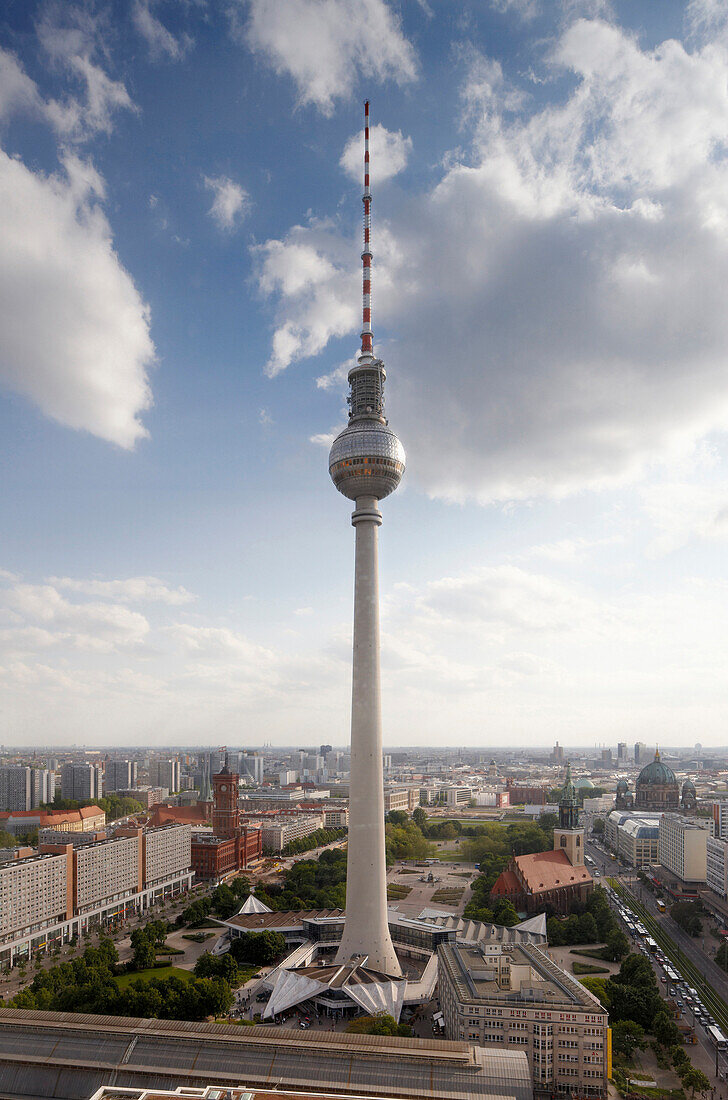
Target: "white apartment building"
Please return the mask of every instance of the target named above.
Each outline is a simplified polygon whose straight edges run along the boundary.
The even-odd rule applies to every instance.
[[[179,760],[175,758],[154,760],[149,767],[150,787],[157,787],[166,788],[168,792],[172,793],[180,790],[181,769]]]
[[[713,802],[713,836],[728,840],[728,801]]]
[[[190,825],[180,825],[169,828],[165,827],[149,830],[144,833],[144,864],[145,886],[154,887],[167,881],[177,873],[180,868],[191,867],[191,840],[192,830]]]
[[[707,840],[709,836],[708,822],[701,823],[678,814],[666,813],[661,816],[659,830],[659,863],[683,882],[705,882],[707,873]]]
[[[706,842],[706,881],[708,887],[723,899],[728,899],[728,841],[717,837],[708,836]]]
[[[139,835],[131,837],[117,836],[74,849],[75,874],[74,879],[74,909],[79,913],[91,911],[108,902],[123,899],[140,890],[143,882],[140,861],[142,843],[140,830]]]
[[[451,943],[440,944],[438,951],[440,1001],[447,1039],[473,1042],[507,1051],[521,1048],[527,1055],[535,1089],[557,1095],[601,1098],[607,1096],[608,1042],[608,1014],[599,1001],[568,973],[556,965],[541,948],[533,944]]]
[[[126,760],[111,760],[106,763],[104,774],[104,788],[107,793],[130,790],[134,788],[137,782],[138,766],[136,761]]]
[[[0,767],[0,811],[18,812],[32,809],[32,796],[31,773],[30,767],[20,766]]]
[[[189,853],[190,826],[173,824],[146,831],[134,828],[119,829],[115,838],[75,847],[70,841],[42,848],[38,854],[0,864],[0,967],[67,943],[90,929],[128,919],[135,913],[145,912],[154,901],[178,895],[190,888],[193,876]]]
[[[45,854],[9,861],[0,866],[0,959],[5,961],[5,945],[19,936],[27,935],[34,929],[46,924],[65,920],[72,913],[72,878],[70,873],[69,860],[66,854]]]

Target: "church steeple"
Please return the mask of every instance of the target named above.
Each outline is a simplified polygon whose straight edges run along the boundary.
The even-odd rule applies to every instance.
[[[577,792],[571,778],[570,763],[567,764],[566,780],[559,803],[559,828],[569,830],[578,828],[579,810]]]

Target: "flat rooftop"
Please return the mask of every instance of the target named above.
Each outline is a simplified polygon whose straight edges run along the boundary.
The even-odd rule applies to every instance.
[[[438,1100],[486,1100],[492,1097],[532,1100],[532,1080],[525,1053],[521,1051],[489,1051],[468,1043],[321,1032],[291,1031],[278,1027],[243,1028],[228,1024],[200,1023],[0,1009],[0,1097],[16,1100],[54,1096],[54,1100],[88,1100],[102,1085],[162,1089],[215,1084],[225,1088],[300,1092],[318,1099],[324,1094],[375,1097],[381,1100],[428,1097]]]
[[[500,953],[509,956],[511,969],[511,988],[500,987],[497,980],[498,969],[489,964],[489,959],[495,961],[499,955],[488,954],[477,944],[448,943],[440,946],[438,950],[440,965],[445,967],[455,986],[459,1001],[476,1003],[486,1001],[506,1006],[540,1005],[546,1007],[578,1008],[607,1016],[606,1010],[576,979],[556,965],[543,950],[534,945],[526,944],[510,945],[507,951]],[[518,983],[514,985],[514,967]],[[523,971],[528,966],[529,974]]]

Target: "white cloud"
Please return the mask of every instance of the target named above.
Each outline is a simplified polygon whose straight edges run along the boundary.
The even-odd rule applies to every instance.
[[[335,100],[351,94],[357,78],[388,80],[403,84],[415,79],[417,68],[416,55],[411,45],[403,35],[396,14],[384,0],[250,0],[245,7],[249,16],[242,32],[251,50],[265,56],[277,73],[290,75],[297,86],[299,103],[316,105],[324,114],[332,114]]]
[[[209,213],[220,229],[232,231],[239,227],[247,213],[250,205],[249,195],[245,189],[226,176],[212,177],[204,176],[205,187],[213,193],[213,201]]]
[[[155,356],[149,332],[149,311],[113,249],[110,228],[98,201],[103,193],[103,181],[90,165],[67,155],[64,173],[46,177],[0,151],[0,378],[7,387],[29,398],[48,416],[71,428],[81,429],[128,449],[147,433],[138,417],[152,404],[147,372]]]
[[[83,100],[71,95],[61,101],[51,100],[45,106],[45,114],[64,138],[71,141],[85,141],[100,132],[108,134],[112,133],[114,113],[121,109],[136,110],[123,82],[112,79],[98,63],[97,54],[105,55],[105,16],[94,14],[91,8],[72,5],[49,4],[37,26],[38,36],[42,47],[53,64],[58,66],[83,85],[85,96]]]
[[[44,108],[36,84],[25,72],[22,65],[15,55],[5,50],[0,47],[0,120],[4,120],[16,111],[25,110],[40,114]]]
[[[501,13],[508,14],[514,14],[519,18],[525,22],[532,21],[540,12],[540,5],[539,0],[491,0],[491,5],[493,9]]]
[[[469,103],[470,148],[448,155],[439,182],[423,196],[394,196],[374,227],[374,331],[396,333],[397,343],[379,347],[388,363],[388,412],[408,451],[408,477],[435,496],[460,501],[555,496],[622,483],[692,450],[697,439],[728,427],[728,379],[724,366],[728,330],[723,288],[728,280],[728,167],[723,145],[728,126],[728,51],[715,42],[689,50],[675,39],[643,51],[631,35],[602,21],[581,19],[566,25],[546,59],[554,76],[571,78],[571,90],[545,106],[517,97],[499,72],[472,58],[463,87],[478,90]],[[273,375],[296,360],[317,354],[334,338],[356,333],[359,321],[358,258],[334,223],[294,227],[259,251],[259,285],[276,303],[276,325],[269,371]]]
[[[172,606],[184,605],[194,600],[194,596],[182,586],[171,588],[158,578],[141,576],[118,580],[105,581],[94,579],[82,580],[66,577],[50,577],[47,582],[56,587],[81,594],[126,602],[159,602]]]
[[[132,10],[132,17],[136,30],[146,41],[152,58],[166,57],[171,60],[176,61],[183,59],[190,49],[193,43],[191,38],[187,33],[176,38],[154,13],[152,9],[155,5],[155,0],[135,0]]]
[[[377,124],[370,128],[371,183],[373,188],[404,170],[412,149],[412,139],[402,135],[401,131],[389,131],[383,125]],[[349,176],[358,181],[363,180],[363,166],[364,130],[350,137],[345,147],[340,160],[340,165]]]
[[[44,646],[51,643],[48,635],[52,634],[55,643],[67,647],[100,652],[112,652],[120,647],[139,646],[145,641],[150,629],[148,621],[142,614],[117,604],[91,602],[79,604],[70,603],[53,585],[18,584],[3,593],[0,606],[11,619],[25,631],[24,638],[28,638],[27,628],[40,626],[45,636],[42,642]]]
[[[696,479],[673,482],[667,481],[647,486],[641,491],[644,511],[655,532],[654,536],[647,548],[648,557],[659,557],[677,550],[693,541],[728,542],[728,482],[702,483]]]

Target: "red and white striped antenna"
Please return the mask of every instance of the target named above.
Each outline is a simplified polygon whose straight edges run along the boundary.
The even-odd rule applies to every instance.
[[[369,100],[365,104],[364,155],[364,192],[363,196],[364,212],[364,248],[362,253],[363,271],[363,309],[362,342],[361,351],[362,355],[373,356],[373,335],[371,321],[371,263],[372,257],[370,236],[371,228],[370,156],[369,147],[370,128],[369,123]]]

